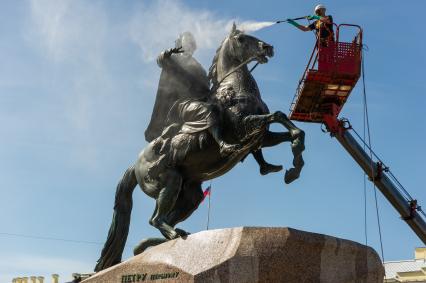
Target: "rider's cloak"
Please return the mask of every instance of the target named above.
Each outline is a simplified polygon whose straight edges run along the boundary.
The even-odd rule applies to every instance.
[[[182,131],[187,132],[197,132],[210,127],[213,120],[209,109],[206,104],[201,102],[209,95],[209,81],[206,72],[198,61],[188,55],[173,54],[169,57],[160,56],[157,62],[162,69],[155,101],[150,123],[145,132],[145,137],[146,141],[150,142],[161,135],[163,130],[172,123],[180,123],[176,120],[183,120]],[[201,101],[198,103],[191,103],[195,101]],[[174,111],[171,111],[172,107]]]

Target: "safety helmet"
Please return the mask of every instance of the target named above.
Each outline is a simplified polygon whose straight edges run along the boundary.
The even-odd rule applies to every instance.
[[[315,6],[314,12],[315,12],[320,9],[326,9],[325,5],[321,4],[317,4],[319,5]]]

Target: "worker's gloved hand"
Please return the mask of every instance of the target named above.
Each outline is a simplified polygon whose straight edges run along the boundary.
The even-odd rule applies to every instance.
[[[296,27],[299,27],[299,24],[293,20],[292,19],[288,19],[287,22]]]
[[[319,20],[323,17],[316,15],[311,15],[306,18],[309,20]]]

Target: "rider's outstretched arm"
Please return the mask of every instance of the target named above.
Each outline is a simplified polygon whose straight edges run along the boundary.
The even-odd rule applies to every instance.
[[[157,59],[157,63],[160,68],[167,68],[173,71],[175,77],[177,77],[188,89],[191,88],[194,92],[207,93],[209,92],[209,85],[202,81],[198,78],[192,74],[188,72],[177,63],[171,59],[172,54],[181,53],[181,48],[173,48],[162,52]]]
[[[170,59],[173,54],[183,53],[182,47],[177,47],[179,48],[171,48],[164,51],[157,57],[157,63],[160,68],[162,68],[167,64],[173,61]]]

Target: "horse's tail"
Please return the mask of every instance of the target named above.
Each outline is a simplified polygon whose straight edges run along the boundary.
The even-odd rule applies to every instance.
[[[95,267],[94,271],[97,272],[121,262],[122,255],[127,238],[129,229],[132,206],[132,194],[137,184],[134,165],[127,169],[119,183],[116,190],[114,209],[113,219],[109,230],[107,239],[102,250],[101,255]]]

